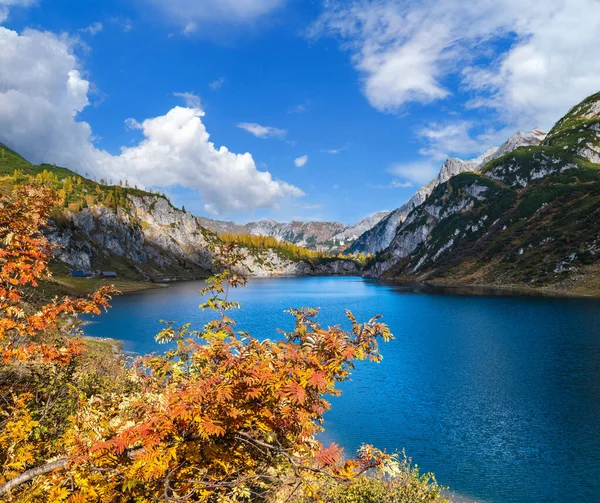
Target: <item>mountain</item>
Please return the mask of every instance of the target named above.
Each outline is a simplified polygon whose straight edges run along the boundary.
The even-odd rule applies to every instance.
[[[436,187],[460,173],[477,171],[489,161],[513,151],[522,146],[538,145],[545,139],[545,133],[538,128],[530,132],[518,132],[498,148],[493,147],[477,158],[467,161],[457,158],[449,158],[443,164],[438,175],[430,182],[421,188],[401,207],[391,212],[378,223],[361,235],[348,249],[348,253],[360,253],[371,254],[381,251],[389,246],[398,228],[406,219],[410,212],[424,203]]]
[[[422,204],[414,207],[398,227],[385,251],[379,254],[367,271],[368,275],[441,283],[476,284],[545,288],[557,291],[580,292],[597,291],[600,280],[600,119],[600,92],[574,107],[553,128],[539,145],[542,133],[538,131],[512,138],[483,165],[474,170],[462,172],[437,185]]]
[[[213,269],[213,247],[223,243],[213,231],[202,226],[196,217],[173,206],[165,196],[125,186],[110,186],[90,180],[68,169],[45,164],[35,166],[4,145],[0,144],[0,191],[8,191],[15,185],[37,180],[52,186],[57,192],[58,205],[52,209],[51,227],[47,231],[48,239],[56,246],[55,255],[59,269],[114,270],[123,278],[152,281],[199,278],[209,276]],[[359,266],[355,261],[323,257],[287,246],[258,248],[250,245],[239,245],[238,249],[244,258],[238,268],[243,272],[256,275],[359,274]]]
[[[346,227],[343,231],[333,236],[332,241],[338,243],[342,246],[353,242],[366,232],[371,229],[383,219],[389,215],[391,211],[380,211],[364,218],[357,223],[357,224]]]
[[[307,222],[294,221],[286,223],[281,223],[269,218],[244,224],[239,224],[229,221],[222,221],[198,217],[199,223],[204,227],[220,234],[253,235],[260,235],[274,237],[279,241],[292,243],[310,249],[321,251],[339,251],[375,225],[390,212],[379,212],[364,219],[354,225],[348,226],[338,222],[307,221]]]

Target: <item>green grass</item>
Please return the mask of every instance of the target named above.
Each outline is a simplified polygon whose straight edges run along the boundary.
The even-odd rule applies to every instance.
[[[119,292],[124,293],[160,288],[164,288],[164,285],[155,283],[118,279],[103,279],[98,277],[88,278],[75,278],[68,276],[53,276],[50,281],[55,283],[66,290],[70,295],[85,295],[93,292],[102,286],[109,285],[114,286]]]

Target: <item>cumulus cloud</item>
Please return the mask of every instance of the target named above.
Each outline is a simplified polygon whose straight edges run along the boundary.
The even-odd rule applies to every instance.
[[[22,34],[0,27],[0,106],[0,140],[15,149],[34,162],[55,163],[108,179],[125,179],[142,186],[164,186],[179,185],[196,189],[213,212],[275,207],[282,198],[303,196],[301,189],[282,181],[275,180],[269,172],[258,170],[251,153],[231,153],[225,146],[215,147],[203,122],[204,111],[197,107],[175,107],[164,115],[144,120],[128,119],[125,126],[139,130],[143,137],[139,143],[123,148],[118,156],[94,147],[91,126],[85,122],[77,120],[77,116],[88,104],[89,82],[83,78],[70,41],[47,32],[27,30]]]
[[[594,49],[600,46],[600,9],[600,0],[547,0],[541,9],[539,2],[532,0],[482,0],[467,3],[462,0],[417,0],[409,2],[397,0],[327,0],[322,15],[309,31],[311,37],[327,34],[339,37],[343,47],[351,53],[353,64],[360,74],[364,93],[371,105],[384,112],[397,112],[410,102],[428,103],[446,98],[453,92],[448,82],[458,79],[460,86],[474,94],[469,106],[489,106],[507,123],[526,128],[537,126],[548,127],[578,101],[600,89],[600,58],[594,57]]]
[[[200,26],[204,26],[211,23],[219,23],[235,25],[244,25],[251,24],[285,4],[287,0],[204,0],[200,2],[196,0],[142,0],[148,6],[158,9],[163,16],[180,25],[187,33],[195,31]]]
[[[409,185],[404,185],[408,183],[421,185],[430,181],[439,173],[439,166],[433,163],[416,161],[418,162],[400,163],[394,164],[387,172],[404,180],[404,182],[398,182],[398,187],[405,186],[411,186]]]
[[[243,122],[235,126],[246,131],[259,138],[284,138],[288,132],[286,130],[273,127],[269,126],[263,126],[259,124],[255,123],[251,123]]]
[[[8,17],[10,8],[15,7],[28,7],[34,5],[36,2],[36,0],[0,0],[0,23],[5,21]]]
[[[299,168],[303,167],[307,164],[308,160],[308,155],[304,155],[300,157],[299,157],[294,160],[294,164]]]

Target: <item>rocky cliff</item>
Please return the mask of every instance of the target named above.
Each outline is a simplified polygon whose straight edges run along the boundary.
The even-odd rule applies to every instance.
[[[440,282],[551,287],[562,285],[563,290],[572,291],[594,271],[600,254],[600,92],[583,101],[558,122],[540,145],[543,134],[538,132],[511,139],[508,148],[502,147],[476,170],[462,172],[437,185],[422,204],[414,207],[398,227],[386,249],[368,269],[368,275],[407,278]]]
[[[216,234],[200,225],[196,217],[173,207],[165,197],[150,194],[143,196],[128,195],[128,204],[115,210],[99,205],[76,211],[65,211],[60,225],[55,225],[50,231],[49,236],[52,242],[57,245],[56,257],[73,268],[88,270],[116,269],[119,274],[133,273],[154,281],[203,277],[209,275],[213,268],[213,255],[209,245],[219,242]],[[304,261],[287,258],[276,249],[254,249],[239,247],[244,259],[238,267],[244,274],[259,275],[361,274],[358,265],[350,260],[331,259],[316,261],[308,260]]]
[[[45,183],[55,189],[57,194],[57,206],[52,209],[51,227],[47,231],[50,240],[55,246],[55,256],[60,270],[65,273],[67,268],[89,270],[114,270],[121,278],[142,279],[156,281],[207,277],[213,270],[213,249],[223,244],[220,238],[212,231],[202,226],[196,217],[172,206],[168,199],[162,195],[129,187],[127,183],[111,186],[85,178],[68,169],[49,165],[34,165],[1,143],[2,152],[0,159],[0,190],[9,190],[16,185],[35,181]],[[355,261],[307,254],[299,254],[285,246],[260,248],[238,243],[238,250],[243,258],[237,269],[256,275],[360,274],[359,266]],[[341,223],[335,232],[345,227]]]

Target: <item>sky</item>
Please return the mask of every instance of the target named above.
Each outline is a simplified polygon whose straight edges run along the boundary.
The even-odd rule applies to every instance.
[[[578,101],[600,90],[600,0],[349,0],[0,0],[0,140],[35,163],[51,162],[116,184],[120,180],[166,193],[175,205],[199,215],[242,222],[268,217],[278,220],[333,220],[351,224],[376,211],[397,208],[437,173],[446,157],[473,158],[520,130],[548,129]]]

